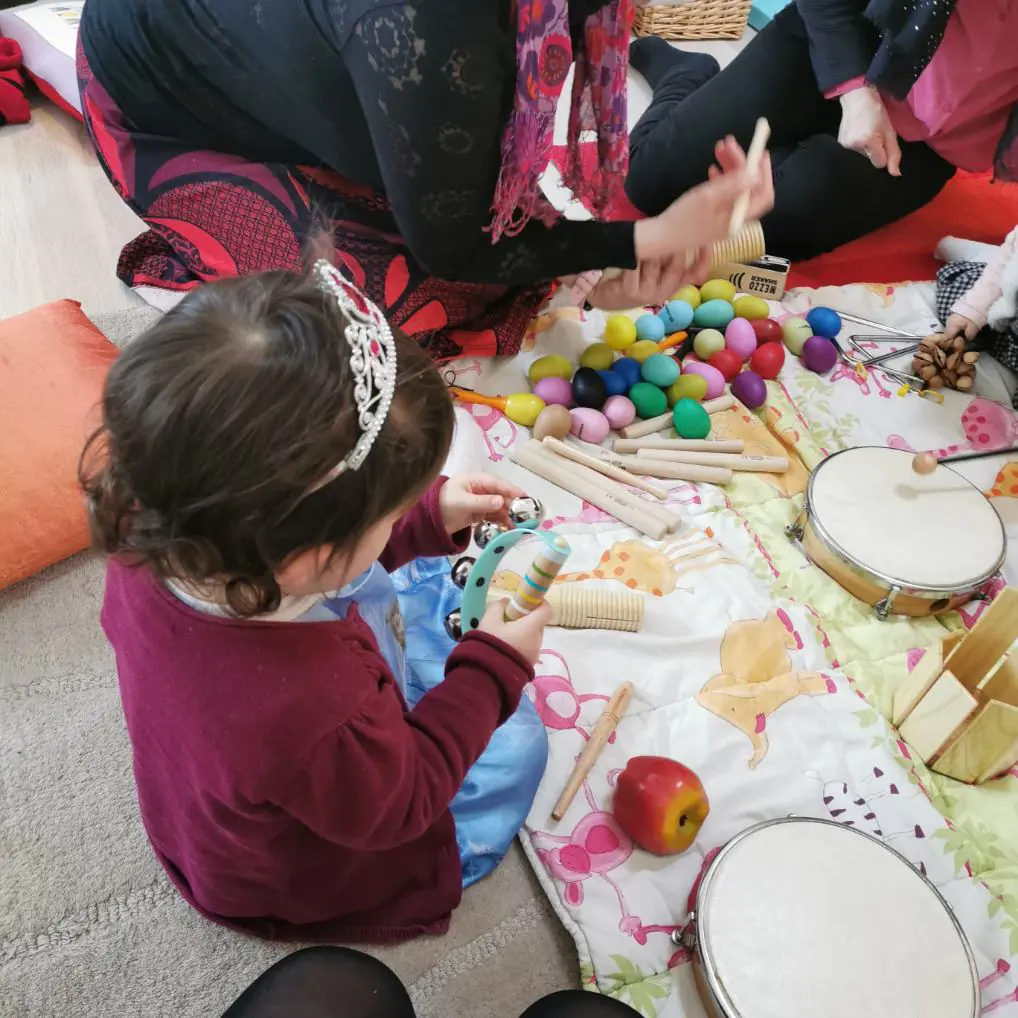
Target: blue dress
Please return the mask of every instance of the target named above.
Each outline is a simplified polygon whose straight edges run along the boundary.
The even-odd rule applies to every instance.
[[[380,648],[411,708],[430,690],[443,681],[446,659],[455,645],[444,630],[444,617],[460,604],[461,593],[451,581],[447,559],[417,559],[390,576],[378,563],[340,591],[316,605],[301,619],[318,621],[331,615],[343,619],[353,603],[371,628]],[[528,814],[546,766],[548,750],[546,730],[529,698],[524,697],[514,715],[496,730],[483,754],[468,772],[463,785],[451,803],[465,887],[488,875],[505,855]]]

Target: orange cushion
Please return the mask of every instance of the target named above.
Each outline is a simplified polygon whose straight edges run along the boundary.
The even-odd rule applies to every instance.
[[[85,439],[98,421],[100,397],[106,374],[118,351],[87,318],[76,301],[62,300],[0,322],[0,589],[14,583],[85,548],[89,543],[83,499],[77,481],[77,464]]]

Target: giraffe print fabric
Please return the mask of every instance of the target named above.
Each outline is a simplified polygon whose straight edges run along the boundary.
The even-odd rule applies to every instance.
[[[521,834],[524,850],[559,917],[576,941],[584,987],[617,996],[648,1018],[705,1018],[695,991],[689,951],[675,942],[702,872],[725,843],[753,823],[790,814],[836,820],[886,842],[929,878],[953,908],[971,943],[979,972],[982,1013],[1018,1014],[1018,775],[981,787],[960,786],[926,770],[887,722],[894,689],[947,627],[971,626],[983,607],[975,603],[942,620],[900,618],[883,623],[807,561],[783,533],[797,511],[810,469],[831,451],[864,444],[946,450],[994,447],[1018,437],[1018,419],[1010,407],[978,396],[948,393],[943,404],[898,392],[901,386],[875,371],[863,380],[849,370],[819,378],[789,356],[764,410],[716,415],[712,437],[740,437],[759,454],[789,454],[794,464],[786,475],[738,474],[726,488],[667,481],[668,505],[683,521],[678,531],[657,544],[511,463],[510,452],[530,434],[491,408],[458,405],[456,439],[447,471],[489,468],[545,501],[548,525],[567,536],[573,551],[558,583],[632,590],[645,600],[641,633],[549,629],[529,696],[549,735],[549,765]],[[697,772],[710,796],[711,814],[693,846],[684,854],[664,859],[649,856],[634,845],[611,816],[613,788],[628,759],[637,754],[671,755]],[[526,368],[537,356],[557,352],[575,361],[585,346],[601,338],[603,316],[575,308],[554,309],[531,326],[522,355],[511,361],[460,360],[448,365],[449,380],[486,394],[526,391]],[[932,286],[863,287],[789,294],[774,315],[800,314],[811,304],[825,304],[923,333],[932,320]],[[632,704],[561,822],[552,821],[550,811],[612,692],[627,678],[637,687]],[[991,497],[1018,550],[1018,459],[1017,455],[966,463],[965,475]],[[526,546],[507,555],[492,587],[511,591],[527,565]],[[1018,553],[1012,549],[1003,574],[986,593],[1018,580]]]

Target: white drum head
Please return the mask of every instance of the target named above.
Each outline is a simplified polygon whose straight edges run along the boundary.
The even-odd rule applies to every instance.
[[[945,903],[907,862],[870,837],[832,822],[795,820],[762,825],[733,842],[708,873],[698,898],[697,929],[706,971],[722,989],[722,1003],[732,1018],[971,1018],[979,1012],[977,980],[970,950]]]
[[[940,466],[931,474],[921,475],[912,470],[913,453],[884,447],[862,447],[841,452],[822,462],[812,473],[809,492],[810,516],[831,546],[876,575],[901,585],[944,591],[976,586],[998,570],[1006,546],[1002,523],[987,499],[970,483],[946,466]]]

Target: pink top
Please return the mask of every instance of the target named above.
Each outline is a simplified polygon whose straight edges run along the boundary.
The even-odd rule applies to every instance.
[[[1018,100],[1018,4],[1005,0],[958,0],[942,42],[904,101],[882,96],[895,131],[905,141],[925,141],[932,149],[956,167],[971,172],[985,172],[993,168],[995,154],[1006,127],[1011,108]],[[863,77],[846,82],[826,94],[831,99],[866,84]]]

